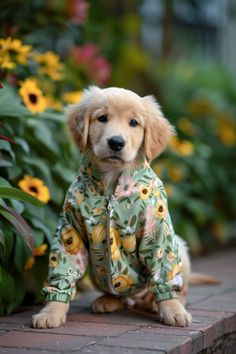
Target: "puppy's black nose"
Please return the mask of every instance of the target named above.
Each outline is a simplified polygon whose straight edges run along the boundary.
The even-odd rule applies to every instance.
[[[109,139],[108,140],[108,144],[111,150],[116,151],[121,151],[125,144],[125,142],[122,136],[114,136]]]

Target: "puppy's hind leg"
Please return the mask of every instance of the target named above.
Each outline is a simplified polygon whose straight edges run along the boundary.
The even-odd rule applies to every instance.
[[[58,327],[64,323],[66,322],[66,315],[69,309],[69,303],[67,303],[56,301],[49,301],[40,312],[32,317],[32,326],[35,328],[53,328]]]
[[[180,237],[176,236],[179,247],[180,257],[181,257],[182,265],[181,269],[183,278],[183,286],[179,294],[178,299],[184,306],[186,302],[186,298],[188,287],[191,270],[191,264],[189,255],[187,247],[185,243]]]
[[[108,313],[112,312],[126,308],[126,304],[125,303],[122,299],[121,297],[116,297],[112,295],[108,294],[106,294],[97,298],[92,304],[92,312],[95,313]]]

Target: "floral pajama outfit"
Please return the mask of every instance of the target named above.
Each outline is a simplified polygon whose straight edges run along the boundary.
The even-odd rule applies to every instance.
[[[141,168],[132,172],[126,171],[121,174],[113,196],[107,194],[98,171],[92,166],[90,162],[83,158],[79,174],[68,190],[64,204],[63,212],[59,225],[53,238],[49,263],[49,277],[42,291],[46,294],[46,301],[58,301],[67,302],[74,297],[76,290],[76,284],[83,276],[89,263],[94,277],[100,289],[108,293],[120,296],[131,296],[137,293],[146,286],[153,295],[156,302],[176,297],[182,286],[181,265],[177,243],[171,220],[168,211],[166,193],[162,183],[145,160]]]

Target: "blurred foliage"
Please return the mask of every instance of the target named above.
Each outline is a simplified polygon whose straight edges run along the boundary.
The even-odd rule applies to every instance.
[[[0,210],[4,216],[3,204],[14,213],[15,218],[30,227],[34,238],[33,255],[24,239],[19,236],[19,228],[2,218],[0,222],[0,314],[10,313],[21,303],[26,293],[36,302],[41,301],[40,291],[47,272],[48,246],[56,226],[66,189],[76,175],[78,154],[67,133],[64,118],[64,105],[79,101],[82,89],[91,84],[121,86],[135,91],[141,95],[154,94],[161,104],[165,115],[176,128],[177,135],[173,138],[167,152],[153,162],[153,168],[163,181],[168,192],[170,208],[176,231],[187,240],[193,255],[230,243],[230,228],[236,213],[236,172],[233,167],[236,156],[235,84],[226,69],[216,65],[173,58],[169,56],[153,57],[144,51],[141,40],[142,18],[137,14],[142,1],[76,0],[2,0],[0,4],[0,71],[3,87],[0,91],[0,164],[1,169],[0,190]],[[32,205],[16,198],[19,188],[41,200],[43,207]],[[3,188],[12,189],[11,199],[7,199]]]

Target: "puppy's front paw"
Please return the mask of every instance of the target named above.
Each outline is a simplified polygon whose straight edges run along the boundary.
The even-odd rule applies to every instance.
[[[94,301],[92,305],[92,312],[97,313],[107,313],[112,312],[125,308],[125,303],[123,303],[121,299],[111,295],[104,295],[102,296],[101,296]]]
[[[54,302],[49,302],[40,312],[32,317],[32,326],[35,328],[53,328],[58,327],[64,323],[66,322],[66,315],[69,308],[69,304],[58,302],[52,301]]]
[[[160,319],[164,324],[171,326],[178,326],[183,327],[190,326],[192,323],[192,318],[191,314],[187,312],[185,308],[178,300],[174,299],[170,300],[166,300],[159,303]]]

